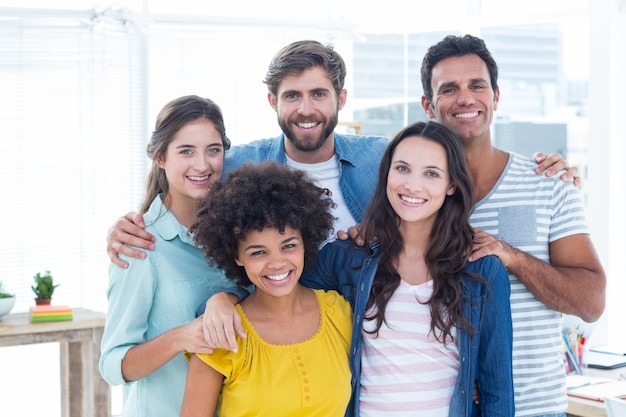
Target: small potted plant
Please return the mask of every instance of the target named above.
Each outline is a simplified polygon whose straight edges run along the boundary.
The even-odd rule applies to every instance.
[[[0,318],[5,315],[9,313],[13,307],[16,299],[15,295],[4,290],[2,281],[0,281]]]
[[[31,290],[32,289],[36,296],[35,300],[37,305],[47,305],[51,303],[51,299],[55,289],[60,284],[54,284],[53,279],[48,269],[44,274],[38,272],[34,277],[35,285],[31,286]]]

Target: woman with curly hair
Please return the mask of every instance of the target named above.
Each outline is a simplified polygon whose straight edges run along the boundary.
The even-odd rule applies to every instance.
[[[192,230],[211,264],[225,271],[227,277],[243,287],[254,284],[256,290],[235,307],[242,320],[247,337],[238,339],[236,352],[216,348],[213,354],[187,354],[189,365],[181,416],[213,416],[217,409],[217,415],[300,416],[343,416],[351,394],[348,352],[351,336],[352,313],[349,304],[337,292],[306,289],[299,282],[302,273],[314,264],[320,245],[332,228],[333,218],[329,211],[334,202],[303,172],[269,162],[262,165],[247,164],[235,170],[222,182],[214,184],[202,203]]]

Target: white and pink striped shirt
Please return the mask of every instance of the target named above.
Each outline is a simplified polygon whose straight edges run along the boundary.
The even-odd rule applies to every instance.
[[[388,417],[415,416],[418,410],[420,417],[442,417],[447,416],[459,369],[459,357],[456,343],[452,340],[444,346],[429,333],[431,317],[428,304],[421,304],[430,299],[432,292],[432,280],[420,285],[410,285],[402,281],[389,301],[385,315],[387,323],[383,323],[377,337],[362,330],[362,370],[360,384],[360,416],[365,417],[383,416]],[[375,321],[364,320],[364,330],[374,330]],[[454,327],[453,336],[457,336]],[[366,316],[370,316],[370,310]]]

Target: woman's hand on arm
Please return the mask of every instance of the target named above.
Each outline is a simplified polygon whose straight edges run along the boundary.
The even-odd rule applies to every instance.
[[[128,263],[120,259],[118,254],[123,254],[130,257],[137,258],[145,258],[145,252],[132,248],[131,246],[152,250],[155,248],[154,244],[155,240],[154,236],[144,230],[145,226],[142,215],[135,212],[131,212],[117,220],[113,226],[109,229],[107,237],[107,254],[112,262],[122,268],[128,268]]]
[[[220,348],[232,351],[237,353],[238,347],[236,337],[247,338],[243,328],[241,318],[234,305],[239,301],[236,295],[222,292],[214,295],[207,300],[205,311],[202,317],[203,321],[203,331],[205,340],[207,345],[212,348]]]
[[[148,341],[136,345],[129,349],[122,361],[122,370],[123,376],[126,381],[133,381],[148,376],[184,350],[201,353],[211,353],[212,349],[207,345],[203,337],[202,322],[202,318],[197,318],[192,321],[182,326],[176,327]]]

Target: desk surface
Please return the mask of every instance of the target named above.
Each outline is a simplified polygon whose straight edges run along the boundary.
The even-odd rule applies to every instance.
[[[104,327],[106,314],[82,308],[73,308],[73,320],[53,322],[33,323],[30,322],[29,312],[17,313],[5,315],[0,320],[0,337],[19,335],[27,333],[31,334],[36,333],[46,333],[58,331],[76,330],[93,328]]]
[[[567,415],[574,417],[606,417],[607,415],[606,408],[604,402],[589,400],[573,396],[568,396],[568,406]],[[620,379],[620,375],[626,371],[625,367],[608,370],[604,370],[592,368],[587,369],[590,376],[594,376],[611,379]]]
[[[30,312],[10,314],[2,317],[0,321],[0,347],[42,343],[58,342],[60,346],[61,412],[62,417],[82,417],[86,416],[101,417],[110,417],[111,413],[110,387],[101,377],[98,370],[98,361],[100,354],[99,346],[105,323],[106,314],[81,308],[73,308],[73,320],[53,322],[30,323]]]

